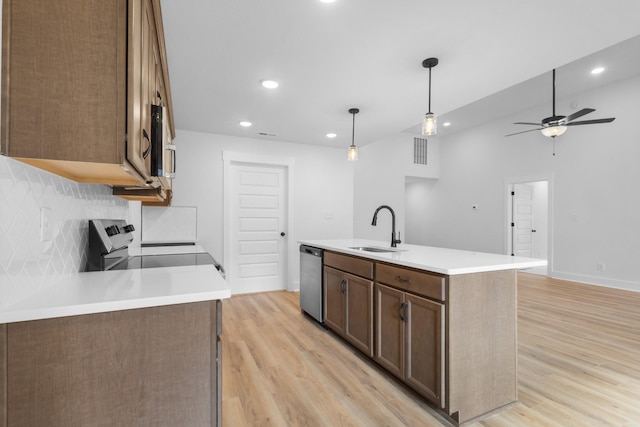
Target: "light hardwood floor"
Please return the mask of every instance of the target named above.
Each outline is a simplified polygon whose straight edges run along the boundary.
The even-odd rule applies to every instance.
[[[273,292],[232,297],[223,304],[223,425],[227,427],[256,426],[437,426],[449,424],[417,396],[337,337],[320,327],[300,313],[297,293]],[[640,293],[603,288],[520,273],[518,289],[519,379],[519,402],[480,421],[468,423],[469,427],[536,426],[640,426]]]

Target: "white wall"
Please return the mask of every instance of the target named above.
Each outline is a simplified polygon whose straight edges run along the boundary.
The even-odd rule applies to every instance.
[[[387,210],[379,212],[377,226],[371,226],[372,218],[376,208],[381,205],[388,205],[393,209],[396,215],[396,230],[401,232],[402,242],[411,242],[412,236],[405,236],[405,180],[409,177],[420,180],[437,178],[439,173],[438,138],[429,138],[427,145],[427,165],[413,165],[413,135],[402,133],[369,145],[359,148],[359,159],[356,163],[356,173],[354,183],[354,233],[356,237],[391,242],[391,216]]]
[[[636,77],[558,101],[558,111],[567,114],[572,111],[568,105],[575,100],[579,108],[592,107],[598,110],[584,119],[616,117],[614,123],[572,127],[556,141],[556,156],[552,156],[552,141],[535,132],[504,138],[505,134],[515,131],[514,121],[532,121],[549,115],[548,106],[522,112],[440,139],[440,180],[414,184],[412,199],[419,197],[414,192],[423,191],[424,202],[411,204],[419,211],[406,217],[421,218],[421,229],[412,228],[409,233],[420,237],[420,244],[490,252],[504,253],[506,228],[503,223],[505,216],[504,182],[509,177],[552,176],[553,182],[549,190],[552,195],[552,275],[556,277],[616,287],[640,290],[640,272],[636,265],[640,255],[640,227],[638,221],[640,206],[640,101],[640,78]],[[381,187],[388,195],[379,194],[380,199],[397,197],[396,188]],[[605,264],[605,271],[598,271],[597,264]],[[481,207],[478,211],[471,210],[474,203]],[[356,204],[356,217],[363,215]]]
[[[353,163],[346,161],[346,149],[341,149],[299,144],[284,143],[258,139],[244,138],[177,130],[176,143],[178,159],[177,177],[174,181],[174,193],[173,206],[197,206],[197,231],[199,244],[224,265],[225,257],[223,246],[224,216],[223,195],[224,189],[222,152],[229,151],[294,158],[293,195],[293,216],[288,235],[288,244],[297,246],[298,239],[349,238],[353,236]],[[297,289],[299,278],[299,263],[296,250],[294,259],[289,259],[290,273],[287,289]]]

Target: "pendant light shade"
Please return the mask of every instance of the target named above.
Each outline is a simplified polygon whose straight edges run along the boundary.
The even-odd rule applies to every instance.
[[[541,129],[541,132],[544,136],[549,137],[555,137],[563,134],[567,130],[567,126],[559,125],[555,126],[551,126],[547,127]]]
[[[437,58],[427,58],[422,63],[423,67],[429,69],[429,75],[428,98],[428,111],[425,115],[422,126],[422,134],[426,136],[433,135],[437,135],[437,116],[431,112],[431,69],[436,66],[437,66],[439,62]]]
[[[429,112],[425,114],[423,121],[422,128],[422,134],[426,136],[433,135],[437,134],[437,118],[434,114]]]
[[[352,142],[348,150],[348,160],[351,161],[357,161],[358,159],[358,150],[354,142],[355,132],[355,116],[358,112],[359,114],[359,109],[355,108],[352,108],[347,111],[353,116],[352,135]]]

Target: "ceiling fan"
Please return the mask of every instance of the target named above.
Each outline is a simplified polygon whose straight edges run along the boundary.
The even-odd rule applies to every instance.
[[[595,109],[589,108],[584,108],[568,116],[556,115],[555,102],[555,76],[556,70],[553,68],[552,105],[552,116],[542,119],[541,123],[527,122],[517,122],[513,124],[538,126],[536,128],[527,130],[506,135],[504,136],[511,136],[523,133],[540,130],[543,135],[552,138],[561,135],[566,131],[568,126],[585,125],[590,124],[609,123],[615,120],[615,118],[609,118],[588,120],[574,121],[576,119],[586,115],[595,111]]]

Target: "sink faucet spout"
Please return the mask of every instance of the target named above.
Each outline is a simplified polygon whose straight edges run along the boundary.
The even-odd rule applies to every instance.
[[[375,211],[372,221],[371,225],[376,227],[377,223],[377,215],[381,209],[385,209],[389,210],[392,216],[392,230],[391,243],[391,247],[397,247],[397,243],[401,243],[400,237],[400,233],[398,233],[398,238],[396,239],[395,213],[391,207],[387,205],[380,205]]]

